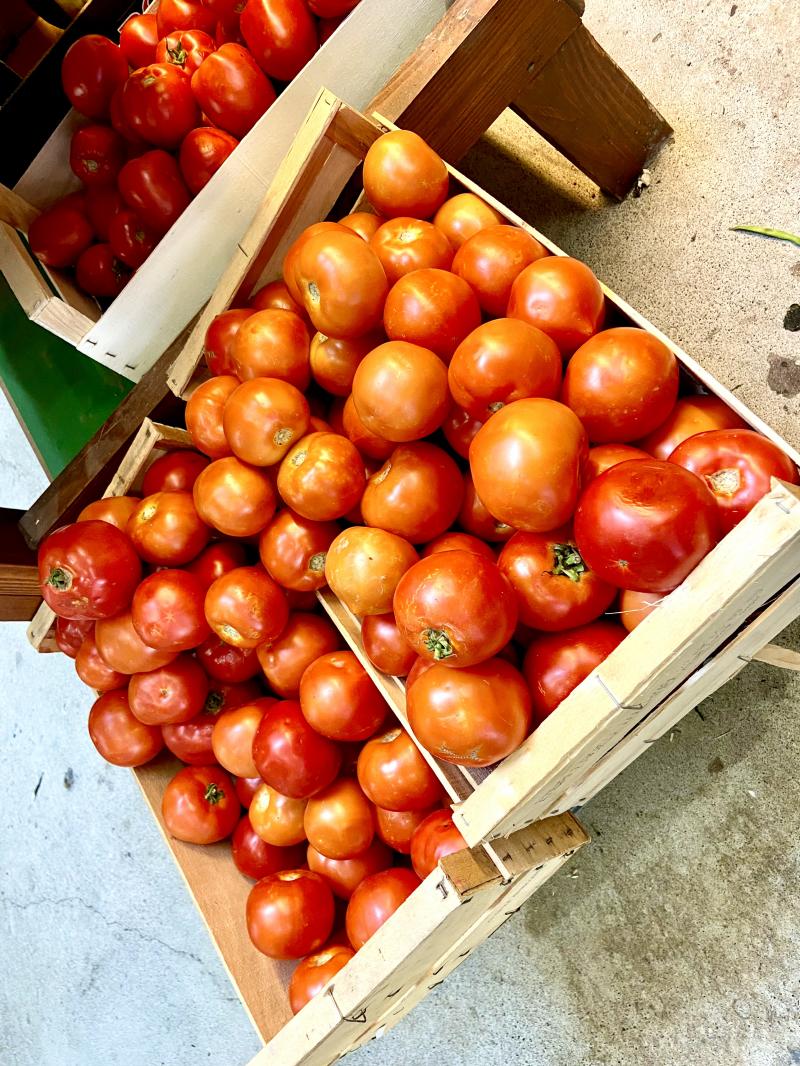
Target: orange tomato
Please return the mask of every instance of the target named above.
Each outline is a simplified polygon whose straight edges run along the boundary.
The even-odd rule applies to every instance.
[[[387,440],[402,442],[417,440],[429,435],[443,422],[448,410],[447,370],[441,360],[429,349],[403,341],[390,341],[373,350],[360,364],[355,374],[352,397],[356,412],[367,431]]]
[[[397,130],[382,135],[371,146],[364,160],[363,171],[364,189],[372,206],[386,218],[409,216],[422,219],[431,218],[446,199],[449,188],[449,174],[443,161],[418,134],[406,130]]]
[[[457,251],[467,240],[483,229],[504,223],[504,217],[478,196],[470,192],[463,192],[455,195],[444,202],[434,217],[434,224],[447,238],[453,249]]]

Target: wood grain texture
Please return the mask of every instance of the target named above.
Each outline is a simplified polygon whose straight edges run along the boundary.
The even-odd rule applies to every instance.
[[[774,644],[768,644],[752,654],[752,661],[757,661],[791,671],[800,671],[800,652]],[[798,596],[796,605],[792,608],[794,612],[787,621],[792,620],[800,611],[800,596]]]

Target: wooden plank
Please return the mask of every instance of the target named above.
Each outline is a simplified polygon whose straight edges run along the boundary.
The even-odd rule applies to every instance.
[[[777,645],[769,644],[753,654],[751,659],[791,671],[800,671],[800,652]],[[800,603],[797,604],[794,614],[790,620],[800,614]]]
[[[18,301],[29,318],[33,318],[47,302],[54,298],[53,292],[28,252],[20,236],[12,226],[5,222],[0,222],[0,271],[4,276]]]
[[[32,221],[39,215],[40,211],[11,189],[4,185],[0,184],[0,218],[14,228],[26,233]]]
[[[18,521],[22,512],[7,508],[0,508],[0,621],[30,621],[41,602],[36,554],[25,544],[18,527]]]

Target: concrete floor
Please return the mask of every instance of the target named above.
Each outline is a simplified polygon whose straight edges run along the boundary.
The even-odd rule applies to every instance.
[[[393,1032],[352,1057],[353,1066],[452,1064],[456,1066],[651,1066],[777,1066],[800,1062],[800,900],[798,679],[755,663],[661,741],[584,809],[582,816],[595,840]],[[800,7],[784,0],[681,0],[588,0],[587,25],[673,123],[677,137],[653,168],[653,186],[640,198],[614,207],[510,117],[504,117],[466,162],[470,174],[576,255],[731,387],[796,445],[800,445],[800,336],[782,330],[783,313],[800,298],[800,249],[730,233],[728,226],[744,222],[798,230],[800,95],[796,70]],[[0,726],[0,774],[9,794],[0,828],[0,936],[5,958],[0,974],[0,1062],[12,1066],[193,1066],[200,1061],[245,1064],[259,1046],[129,774],[100,763],[85,733],[87,695],[63,657],[33,658],[19,625],[5,625],[0,656],[5,683]],[[38,495],[44,480],[7,410],[1,410],[0,431],[6,454],[0,504],[23,506]],[[797,648],[800,626],[780,638]]]

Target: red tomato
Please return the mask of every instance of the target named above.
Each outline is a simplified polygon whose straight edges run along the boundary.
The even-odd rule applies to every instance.
[[[514,280],[526,266],[548,255],[547,249],[537,240],[523,229],[507,225],[491,225],[481,229],[461,244],[453,260],[452,267],[453,272],[467,282],[474,292],[483,311],[493,317],[505,316]]]
[[[364,652],[376,668],[386,674],[403,677],[407,675],[416,658],[416,654],[401,633],[392,612],[368,616],[362,619],[361,635]]]
[[[342,860],[351,859],[363,853],[372,843],[375,830],[374,808],[353,778],[340,778],[308,799],[304,817],[304,827],[308,841],[315,849],[328,858]]]
[[[109,241],[113,254],[127,266],[135,270],[145,261],[159,242],[160,236],[146,228],[135,211],[123,208],[112,218],[109,228]]]
[[[133,132],[144,140],[161,148],[173,149],[177,147],[188,132],[198,124],[200,115],[189,81],[180,69],[168,62],[161,62],[133,71],[125,84],[122,95],[122,113],[125,122]]]
[[[559,256],[549,256],[532,262],[517,277],[512,285],[507,312],[508,317],[521,319],[540,329],[553,339],[564,356],[568,356],[601,329],[605,314],[605,299],[599,282],[587,265],[575,259]]]
[[[84,521],[61,527],[41,542],[38,553],[38,575],[43,598],[55,613],[65,618],[82,619],[106,619],[118,614],[128,606],[141,576],[141,565],[129,537],[110,523],[103,521]]]
[[[87,686],[100,692],[107,692],[124,687],[128,682],[128,675],[112,669],[104,660],[98,651],[93,632],[86,635],[79,648],[75,657],[75,667],[77,675]]]
[[[692,472],[705,482],[715,499],[723,534],[728,532],[741,521],[770,489],[771,478],[777,478],[792,484],[798,484],[798,471],[790,459],[770,440],[749,429],[722,429],[700,433],[686,440],[670,455],[669,462]]]
[[[364,878],[391,866],[393,858],[388,847],[380,840],[374,838],[369,847],[358,855],[347,859],[333,859],[324,855],[310,844],[307,849],[307,860],[309,868],[320,875],[326,880],[335,896],[347,900]]]
[[[308,956],[300,962],[292,975],[289,985],[289,999],[293,1014],[297,1014],[303,1006],[320,993],[332,979],[347,963],[354,955],[353,949],[342,945],[334,944]]]
[[[383,223],[368,240],[376,253],[391,285],[410,272],[425,268],[449,269],[453,259],[453,250],[447,238],[431,223],[408,217],[398,217]]]
[[[122,106],[122,97],[124,85],[120,85],[114,92],[111,98],[109,121],[114,130],[124,139],[130,155],[142,153],[147,147],[144,142],[130,129],[124,117]]]
[[[188,132],[181,143],[179,155],[179,164],[182,175],[191,193],[195,195],[201,191],[237,146],[239,142],[235,137],[221,129],[206,127],[199,127]]]
[[[436,213],[433,224],[448,240],[455,252],[471,237],[482,230],[502,224],[504,220],[502,215],[475,194],[467,192],[456,195],[445,201]]]
[[[407,690],[407,707],[409,723],[419,742],[440,760],[471,766],[487,766],[501,760],[519,747],[529,732],[531,720],[531,695],[523,677],[517,669],[502,659],[494,658],[478,665],[453,670],[438,662],[417,677]]]
[[[594,479],[611,467],[628,460],[648,458],[648,453],[640,449],[629,445],[612,443],[599,445],[590,448],[582,469],[582,487],[584,491]]]
[[[193,490],[195,506],[202,520],[227,536],[244,537],[256,536],[271,520],[276,508],[276,495],[271,480],[262,470],[251,467],[234,457],[226,457],[215,461],[202,472],[196,481]]]
[[[205,592],[216,579],[231,570],[246,565],[247,555],[243,545],[233,541],[218,541],[211,544],[194,560],[185,568],[198,579]]]
[[[157,44],[155,63],[174,66],[181,72],[191,75],[216,48],[214,38],[202,30],[194,29],[172,32],[161,39]]]
[[[97,237],[102,241],[110,241],[111,224],[116,215],[124,209],[125,205],[119,192],[115,185],[95,187],[87,190],[86,199],[86,213]],[[117,251],[113,249],[115,254],[120,258]]]
[[[548,398],[528,398],[513,402],[496,413],[483,426],[470,445],[470,467],[477,494],[494,517],[516,529],[543,532],[559,527],[569,520],[575,508],[579,492],[581,468],[586,454],[586,433],[576,415],[566,406]]]
[[[37,216],[31,223],[28,230],[28,241],[33,252],[41,262],[50,267],[59,269],[73,265],[78,258],[89,246],[93,238],[93,230],[83,211],[62,202],[57,202]]]
[[[149,671],[164,666],[176,657],[177,652],[154,649],[145,644],[138,635],[133,626],[131,613],[129,609],[113,618],[98,620],[95,626],[95,639],[100,654],[109,667],[123,674],[131,674]]]
[[[288,797],[279,793],[266,783],[262,783],[253,795],[250,805],[250,816],[254,831],[265,842],[281,847],[295,846],[305,840],[304,816],[308,800]]]
[[[406,442],[426,437],[442,424],[448,410],[447,371],[441,360],[428,348],[403,341],[391,341],[374,349],[361,361],[354,376],[352,397],[356,412],[367,431],[387,440]]]
[[[714,496],[702,479],[675,464],[650,459],[626,461],[611,468],[594,480],[582,496],[575,515],[574,532],[582,557],[600,578],[618,587],[647,592],[675,588],[689,574],[720,538],[720,521]]]
[[[121,292],[131,277],[130,271],[116,258],[110,245],[106,243],[91,245],[80,255],[76,264],[76,279],[79,287],[92,296],[98,297],[113,298]]]
[[[300,692],[300,684],[304,671],[323,656],[338,649],[341,643],[337,629],[327,619],[315,614],[297,612],[290,615],[287,625],[277,641],[259,646],[257,655],[265,677],[272,691],[282,698],[296,698]]]
[[[134,674],[130,680],[128,691],[131,712],[146,725],[157,725],[188,722],[197,716],[203,708],[208,692],[209,684],[207,676],[195,659],[188,655],[181,655],[172,662],[161,668],[145,673]]]
[[[188,205],[190,197],[177,164],[173,157],[161,149],[155,149],[133,158],[121,169],[118,180],[120,192],[128,205],[135,210],[143,223],[157,234],[163,234],[169,229]]]
[[[299,699],[304,716],[311,726],[322,735],[338,741],[362,741],[373,735],[385,720],[388,710],[384,698],[352,651],[338,650],[322,655],[307,667],[300,682]]]
[[[248,0],[240,17],[241,32],[247,46],[262,69],[271,77],[284,82],[291,81],[312,57],[319,47],[315,21],[303,0]]]
[[[359,782],[366,796],[380,809],[402,811],[427,809],[441,799],[442,787],[437,777],[407,732],[399,728],[393,728],[365,743],[358,758],[357,773]]]
[[[307,390],[310,380],[309,343],[308,332],[302,319],[295,313],[277,309],[269,309],[250,313],[235,334],[231,348],[233,371],[242,381],[258,378],[276,378],[290,383],[301,391]]]
[[[303,306],[303,292],[304,284],[299,272],[299,264],[300,254],[308,242],[319,234],[352,233],[352,231],[335,222],[323,221],[311,225],[302,231],[289,248],[284,258],[283,265],[283,279],[291,298],[299,304],[305,313]]]
[[[401,577],[418,559],[417,552],[405,539],[386,531],[367,527],[351,526],[338,535],[330,546],[325,563],[325,573],[331,588],[347,607],[358,616],[384,614],[391,609],[394,591]]]
[[[469,666],[489,659],[504,647],[511,638],[517,623],[517,600],[511,584],[495,563],[473,552],[456,550],[435,554],[419,561],[400,580],[394,595],[394,612],[400,632],[419,655],[453,667]]]
[[[103,498],[87,505],[79,514],[77,520],[79,522],[94,520],[109,522],[124,533],[129,518],[139,503],[139,497],[125,496],[118,497],[112,496]]]
[[[280,871],[264,878],[255,885],[248,896],[246,911],[248,932],[255,947],[269,957],[279,959],[300,958],[314,952],[327,940],[333,926],[334,916],[334,902],[332,893],[326,882],[318,875],[309,870]]]
[[[434,811],[429,809],[419,811],[397,812],[376,808],[377,833],[380,839],[390,847],[402,854],[410,855],[411,843],[416,828]]]
[[[242,324],[253,312],[248,308],[232,308],[221,313],[214,318],[207,329],[204,340],[203,355],[210,372],[214,375],[236,375],[233,360],[233,347],[235,338]]]
[[[619,610],[619,619],[625,629],[629,632],[633,631],[663,600],[667,594],[654,592],[644,593],[627,590],[623,590],[620,595]]]
[[[363,461],[356,448],[346,437],[330,432],[319,432],[306,435],[288,452],[278,471],[277,485],[279,494],[287,505],[303,517],[316,522],[327,522],[346,515],[360,500],[366,481]]]
[[[468,846],[462,835],[453,823],[452,812],[447,808],[432,813],[416,828],[411,843],[411,860],[414,871],[422,881],[436,868],[440,860],[450,854],[464,849]]]
[[[218,21],[216,25],[214,36],[218,50],[222,45],[229,43],[244,44],[240,29],[239,15],[235,12],[234,14]]]
[[[204,61],[200,68],[192,75],[191,88],[203,112],[216,125],[239,139],[246,135],[276,99],[275,90],[247,49],[237,43],[224,43]]]
[[[340,219],[338,224],[351,230],[368,243],[380,227],[386,220],[380,216],[368,211],[359,211],[350,214]]]
[[[132,714],[129,706],[127,692],[122,688],[102,694],[94,703],[89,714],[88,729],[93,744],[103,758],[114,765],[132,767],[143,765],[157,755],[164,746],[160,728],[141,723]]]
[[[627,634],[623,627],[615,623],[604,621],[597,621],[565,632],[537,636],[531,641],[526,654],[523,668],[532,696],[535,720],[537,725],[546,717],[620,644]]]
[[[313,591],[324,586],[326,582],[325,570],[327,550],[340,529],[334,522],[316,522],[305,518],[288,508],[279,513],[262,532],[259,541],[259,552],[262,563],[270,574],[282,587],[302,592]]]
[[[100,124],[91,124],[77,129],[73,135],[70,144],[69,163],[73,172],[87,188],[99,187],[113,183],[126,159],[126,149],[122,137],[109,126]]]
[[[360,338],[345,340],[316,333],[311,341],[309,356],[310,366],[314,379],[323,389],[335,396],[348,396],[351,390],[354,377],[357,369],[364,357],[385,339],[381,334],[368,334]]]
[[[169,750],[184,762],[191,765],[208,766],[216,762],[212,744],[213,732],[217,717],[224,710],[231,710],[259,697],[259,690],[251,683],[236,685],[221,685],[217,682],[215,689],[209,693],[204,710],[191,721],[181,724],[170,724],[162,726],[162,732],[165,743]]]
[[[148,496],[160,491],[181,492],[191,491],[195,481],[202,470],[209,466],[209,458],[189,449],[177,449],[165,453],[154,461],[146,470],[142,484],[142,496]]]
[[[474,418],[483,422],[502,407],[514,401],[528,397],[557,398],[561,387],[562,361],[558,347],[546,334],[523,321],[501,318],[479,326],[463,340],[454,353],[448,371],[448,383],[453,401]]]
[[[251,777],[258,776],[258,771],[254,763],[252,753],[253,741],[264,715],[275,702],[272,698],[264,697],[223,712],[218,715],[212,734],[212,748],[216,759],[225,769],[238,777]]]
[[[145,578],[135,592],[131,610],[133,626],[140,637],[148,646],[161,650],[178,652],[193,649],[210,636],[210,628],[204,616],[204,599],[205,589],[202,583],[195,575],[184,570],[172,569],[161,569]]]
[[[298,389],[287,382],[272,378],[256,377],[241,384],[227,399],[223,414],[223,425],[225,436],[234,454],[243,461],[258,466],[266,466],[278,464],[307,430],[310,414],[308,402]]]
[[[175,31],[199,29],[209,33],[213,33],[217,17],[212,9],[198,0],[160,0],[157,12],[157,27],[159,40]]]
[[[727,406],[722,400],[712,395],[694,395],[679,398],[666,420],[637,444],[656,459],[668,460],[675,449],[685,440],[699,433],[720,429],[747,428],[746,423]]]
[[[470,551],[494,562],[497,561],[495,553],[491,547],[476,536],[467,533],[455,532],[450,532],[441,535],[427,544],[422,554],[423,558],[445,551],[458,550]]]
[[[258,790],[263,784],[262,780],[258,777],[248,778],[240,778],[236,777],[234,781],[237,796],[243,807],[249,808],[253,798]],[[293,862],[292,867],[298,864]]]
[[[225,403],[240,384],[234,375],[219,375],[199,385],[191,394],[185,408],[185,418],[187,429],[197,449],[215,459],[231,455],[231,450],[224,435],[223,422],[223,414]]]
[[[93,633],[93,623],[89,620],[76,620],[57,617],[55,624],[55,639],[60,651],[70,657],[75,659],[85,638]]]
[[[194,844],[210,844],[223,839],[232,833],[237,824],[241,810],[231,778],[216,766],[204,767],[185,767],[177,773],[167,785],[162,798],[162,814],[167,831],[175,838]]]
[[[341,430],[357,448],[361,454],[368,458],[384,460],[390,455],[394,448],[394,443],[369,431],[358,416],[352,395],[347,398],[343,406],[341,414],[342,425]],[[335,427],[334,413],[332,408],[330,417]]]
[[[490,514],[484,503],[477,495],[471,475],[467,473],[464,478],[465,488],[463,504],[459,516],[459,522],[462,527],[475,537],[486,541],[497,542],[507,541],[515,531],[509,524],[500,521]]]
[[[302,846],[280,847],[268,843],[260,838],[254,831],[248,815],[244,813],[233,834],[231,842],[233,862],[243,875],[257,880],[274,873],[302,866],[306,853]]]
[[[263,642],[278,639],[288,620],[288,605],[284,593],[260,565],[236,568],[222,575],[211,585],[206,594],[205,611],[209,623],[216,634],[229,644],[242,648],[255,648]]]
[[[194,506],[191,492],[157,492],[141,500],[128,522],[127,533],[141,558],[150,563],[166,566],[181,566],[195,558],[208,542],[210,531],[198,514]]]
[[[197,649],[197,656],[209,676],[219,681],[230,683],[240,683],[255,677],[259,672],[259,663],[254,649],[234,647],[213,634]]]
[[[372,875],[364,880],[355,891],[348,905],[346,917],[347,934],[355,950],[359,950],[396,911],[420,884],[419,878],[408,868],[393,867]]]
[[[276,309],[290,311],[302,317],[305,313],[303,308],[294,298],[283,280],[279,279],[264,285],[251,295],[248,301],[248,306],[253,310]]]
[[[453,451],[464,459],[468,459],[470,445],[483,423],[473,418],[465,411],[453,404],[441,427],[445,437]]]
[[[498,560],[498,566],[510,582],[516,595],[520,622],[535,629],[549,632],[565,630],[593,621],[607,610],[616,596],[616,588],[602,580],[584,562],[569,528],[565,527],[548,533],[517,532],[505,545]]]
[[[91,34],[79,38],[69,47],[62,62],[61,78],[64,91],[75,110],[94,119],[108,118],[111,98],[115,89],[123,84],[128,76],[128,61],[119,47],[107,38],[96,34]]]
[[[459,343],[481,324],[481,314],[477,299],[467,283],[447,270],[425,268],[406,274],[393,285],[386,298],[383,319],[385,331],[390,340],[408,342],[429,349],[448,363]]]
[[[159,39],[157,25],[157,16],[153,14],[133,14],[123,24],[120,30],[119,46],[130,66],[135,69],[148,65],[156,61],[155,56],[156,49]]]
[[[368,150],[363,167],[363,183],[368,199],[377,212],[387,218],[404,217],[431,218],[446,199],[449,187],[449,175],[443,160],[425,142],[419,135],[407,130],[399,130],[381,135]]]
[[[238,683],[221,682],[214,679],[205,704],[206,711],[211,714],[218,715],[226,711],[231,711],[249,704],[255,703],[263,697],[263,690],[256,680],[251,679]],[[234,651],[239,649],[230,649]]]
[[[282,795],[297,799],[306,799],[329,785],[337,775],[341,762],[341,749],[333,742],[317,733],[303,715],[299,702],[286,700],[274,704],[264,718],[253,742],[253,757],[259,776]]]
[[[341,18],[357,6],[359,0],[308,0],[308,7],[315,15],[322,19]]]

